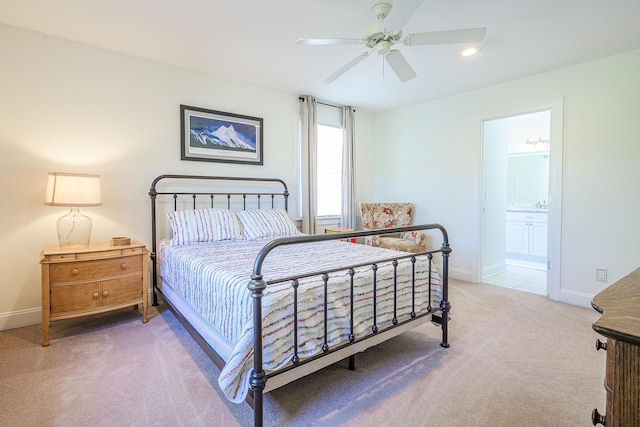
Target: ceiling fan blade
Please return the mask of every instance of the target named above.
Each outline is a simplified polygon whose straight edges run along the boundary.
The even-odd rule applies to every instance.
[[[420,45],[443,44],[470,43],[482,41],[486,35],[487,29],[483,27],[478,28],[471,28],[452,30],[426,32],[406,35],[402,42],[407,45]]]
[[[397,0],[388,15],[384,21],[384,28],[390,31],[398,31],[402,29],[423,2],[423,0]]]
[[[417,74],[406,60],[400,51],[393,49],[385,57],[386,61],[401,81],[404,82],[408,81],[416,77]]]
[[[325,84],[331,83],[350,69],[367,57],[372,51],[368,51],[354,58],[342,67],[328,77],[324,82]]]
[[[349,38],[330,38],[314,39],[302,38],[296,41],[296,45],[331,45],[354,44],[361,44],[365,41],[361,39]]]

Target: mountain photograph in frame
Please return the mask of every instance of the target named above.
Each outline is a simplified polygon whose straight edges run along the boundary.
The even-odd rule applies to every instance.
[[[259,118],[181,105],[181,160],[206,161],[263,165],[263,119]]]

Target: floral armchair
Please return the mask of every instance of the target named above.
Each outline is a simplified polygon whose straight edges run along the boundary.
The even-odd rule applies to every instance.
[[[363,226],[365,230],[408,226],[411,225],[413,206],[411,203],[360,203]],[[376,246],[408,252],[417,253],[426,252],[426,235],[418,231],[406,232],[364,237],[366,245]]]

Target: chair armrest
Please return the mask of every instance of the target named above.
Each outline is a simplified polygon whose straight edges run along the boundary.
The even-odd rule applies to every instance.
[[[418,231],[412,231],[410,232],[405,232],[401,233],[401,238],[406,239],[412,241],[418,245],[426,248],[426,237],[425,233]]]
[[[385,246],[381,244],[381,239],[384,237],[401,237],[401,233],[389,233],[387,234],[381,235],[365,236],[365,243],[366,245],[375,246]]]

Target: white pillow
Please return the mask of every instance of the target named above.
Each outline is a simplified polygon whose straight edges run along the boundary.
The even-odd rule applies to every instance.
[[[268,209],[246,210],[237,212],[236,214],[243,228],[245,239],[252,240],[271,237],[278,237],[291,236],[301,234],[288,214],[284,209],[275,208],[277,209]]]
[[[170,212],[168,216],[173,232],[173,237],[171,241],[171,245],[181,245],[232,239],[243,239],[242,227],[235,213],[228,209],[214,208],[208,208],[206,209],[195,209]]]

